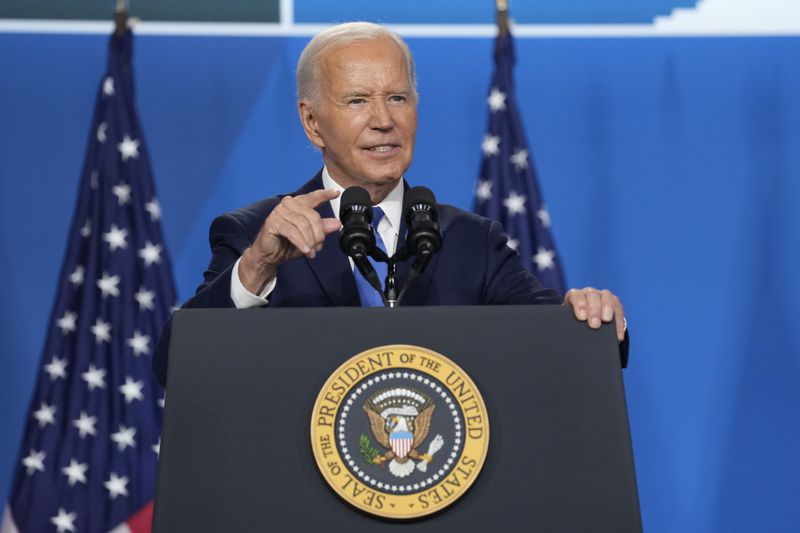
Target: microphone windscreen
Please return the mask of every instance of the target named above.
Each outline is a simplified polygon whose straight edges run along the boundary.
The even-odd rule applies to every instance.
[[[339,215],[341,219],[356,206],[360,207],[359,211],[369,212],[372,204],[370,195],[365,189],[359,186],[351,186],[344,191],[341,197]]]
[[[424,206],[423,209],[431,214],[434,220],[436,220],[438,211],[434,194],[431,190],[423,186],[416,186],[406,191],[404,195],[403,206],[403,211],[408,218],[413,212],[419,209],[419,206]]]

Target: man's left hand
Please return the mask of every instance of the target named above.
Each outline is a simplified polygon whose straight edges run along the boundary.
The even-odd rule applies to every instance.
[[[622,342],[625,337],[625,322],[623,306],[619,298],[608,290],[600,290],[590,287],[580,289],[571,289],[565,294],[564,304],[572,306],[576,318],[581,321],[586,321],[593,330],[601,327],[602,323],[609,323],[614,319],[618,341]]]

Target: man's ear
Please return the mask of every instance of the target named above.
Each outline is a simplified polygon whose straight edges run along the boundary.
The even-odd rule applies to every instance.
[[[318,128],[318,117],[317,113],[307,100],[298,100],[298,110],[300,118],[304,131],[311,142],[320,149],[325,148],[325,144]]]

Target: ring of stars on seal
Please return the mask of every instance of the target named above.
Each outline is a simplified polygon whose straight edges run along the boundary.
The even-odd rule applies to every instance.
[[[345,405],[343,405],[337,426],[338,430],[339,448],[350,470],[366,483],[374,487],[393,493],[408,493],[417,492],[435,483],[451,470],[461,448],[462,436],[462,426],[460,413],[447,389],[435,380],[413,372],[389,372],[377,375],[358,386],[350,395]],[[374,385],[387,380],[393,380],[395,377],[419,382],[440,397],[445,403],[453,420],[454,436],[453,441],[443,465],[423,480],[410,484],[384,483],[371,476],[361,468],[347,447],[346,434],[346,427],[347,417],[353,405],[357,403],[362,394]]]

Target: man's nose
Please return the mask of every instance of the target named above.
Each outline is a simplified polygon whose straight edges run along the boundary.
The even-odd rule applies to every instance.
[[[371,109],[372,115],[371,117],[370,128],[383,131],[392,129],[393,125],[393,119],[387,103],[381,100],[377,100],[372,103]]]

